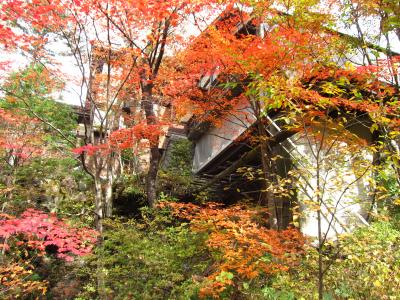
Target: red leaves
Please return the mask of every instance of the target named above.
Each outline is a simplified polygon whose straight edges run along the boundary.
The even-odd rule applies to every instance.
[[[52,245],[57,246],[57,257],[69,261],[73,260],[73,256],[82,256],[90,253],[97,239],[97,232],[88,228],[74,228],[59,219],[53,214],[49,214],[33,209],[27,209],[20,217],[16,218],[7,217],[6,219],[0,220],[0,237],[7,238],[13,236],[22,235],[29,240],[25,242],[19,241],[17,245],[24,243],[29,247],[39,250],[40,252],[44,252],[46,247]]]
[[[96,145],[88,144],[72,150],[75,154],[85,153],[90,156],[97,154],[102,155],[106,155],[113,151],[117,151],[131,148],[143,145],[147,147],[150,142],[150,145],[155,145],[158,143],[160,135],[164,134],[165,128],[165,123],[151,124],[146,124],[144,121],[130,128],[125,128],[117,130],[111,133],[108,143]]]
[[[13,31],[9,28],[4,26],[5,25],[0,24],[0,38],[1,36],[0,43],[2,43],[3,44],[5,48],[7,48],[11,46],[15,46],[15,41],[16,36]]]
[[[87,155],[91,156],[98,153],[102,155],[105,155],[111,151],[110,147],[106,144],[95,145],[89,144],[73,149],[72,151],[73,153],[78,154],[86,153]]]
[[[159,138],[164,132],[162,123],[154,124],[149,124],[142,122],[130,128],[121,129],[116,131],[111,134],[110,143],[117,146],[120,149],[124,149],[129,148],[133,146],[135,142],[140,141],[146,140],[152,145],[158,143]]]

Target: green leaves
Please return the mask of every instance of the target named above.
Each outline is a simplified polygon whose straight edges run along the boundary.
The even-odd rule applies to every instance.
[[[274,288],[270,287],[266,287],[262,289],[263,295],[266,299],[271,300],[292,300],[296,299],[295,295],[293,292],[281,290],[278,290]]]
[[[142,222],[114,220],[107,222],[103,245],[97,251],[87,275],[95,282],[98,273],[97,264],[102,264],[105,283],[108,295],[116,299],[127,299],[134,293],[134,299],[181,299],[185,294],[189,295],[196,294],[196,287],[199,283],[192,278],[200,278],[209,263],[205,248],[203,235],[192,233],[186,224],[178,224],[172,225],[168,219],[168,214],[164,211],[147,211]],[[86,298],[95,297],[87,290]]]
[[[216,280],[222,283],[226,283],[231,281],[234,277],[234,274],[230,272],[222,271],[221,272],[217,277],[216,275]]]
[[[43,66],[32,64],[25,69],[12,73],[8,78],[1,88],[5,93],[5,97],[0,100],[0,107],[9,110],[15,111],[33,118],[39,118],[42,123],[43,130],[48,133],[45,139],[51,144],[69,144],[53,129],[56,128],[72,141],[75,137],[74,134],[77,124],[75,114],[69,106],[63,103],[54,101],[53,95],[61,88],[61,84],[55,79],[51,75]]]
[[[400,237],[400,231],[388,222],[377,222],[368,227],[361,228],[354,232],[343,236],[338,240],[331,243],[325,250],[324,263],[331,265],[326,272],[324,280],[326,289],[323,299],[381,299],[385,297],[389,299],[397,299],[400,280],[400,249],[399,245]],[[274,279],[269,287],[263,289],[264,295],[269,299],[287,299],[280,295],[285,291],[290,291],[295,299],[315,299],[317,295],[317,288],[314,283],[318,262],[317,249],[309,248],[302,262],[294,272],[280,274]]]

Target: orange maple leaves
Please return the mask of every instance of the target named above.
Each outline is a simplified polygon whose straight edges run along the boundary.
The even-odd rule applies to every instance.
[[[33,274],[32,270],[28,270],[18,264],[14,263],[8,266],[0,266],[0,292],[3,296],[7,295],[7,299],[13,299],[23,297],[27,295],[45,295],[47,291],[48,283],[47,281],[40,281],[34,280]]]
[[[163,134],[166,128],[164,123],[152,124],[146,124],[144,121],[131,127],[119,129],[112,132],[105,143],[95,145],[89,144],[73,149],[73,152],[77,154],[85,153],[90,156],[97,154],[106,155],[112,152],[117,152],[121,150],[128,149],[138,150],[144,148],[157,145],[159,137]]]
[[[192,231],[208,233],[207,246],[216,258],[211,273],[207,278],[200,294],[202,296],[212,296],[216,297],[230,286],[236,286],[241,282],[249,281],[261,275],[269,275],[282,271],[286,271],[297,263],[298,256],[302,251],[305,240],[300,232],[293,228],[282,231],[271,230],[261,225],[267,223],[268,213],[265,208],[251,208],[240,205],[225,207],[220,204],[212,203],[202,206],[180,203],[161,203],[160,207],[172,207],[173,214],[180,218],[190,220]]]

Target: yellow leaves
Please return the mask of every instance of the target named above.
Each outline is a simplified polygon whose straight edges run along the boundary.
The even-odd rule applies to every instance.
[[[399,206],[400,206],[400,198],[396,199],[393,201],[393,203],[394,205]]]
[[[344,67],[345,69],[350,71],[354,71],[356,70],[356,66],[351,62],[350,61],[346,61],[344,65]]]
[[[298,227],[296,228],[300,227],[300,221],[299,223],[300,215],[298,213],[297,214],[293,214],[293,220],[292,222],[293,226]]]
[[[377,130],[379,129],[379,128],[378,124],[374,123],[373,123],[370,128],[371,133],[373,133]]]
[[[377,281],[374,281],[373,285],[376,287],[381,287],[382,285],[380,281],[379,280],[375,280]]]
[[[334,96],[339,96],[343,94],[344,92],[344,90],[340,88],[336,85],[330,82],[327,81],[323,83],[321,87],[323,92],[323,93]]]

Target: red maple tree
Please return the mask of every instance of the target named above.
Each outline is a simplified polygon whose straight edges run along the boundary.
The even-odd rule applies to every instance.
[[[46,247],[51,247],[55,249],[56,256],[67,261],[72,261],[75,256],[82,256],[90,253],[94,246],[97,240],[97,232],[88,228],[74,228],[58,218],[53,214],[49,214],[35,209],[28,209],[18,217],[16,217],[6,214],[1,214],[0,227],[0,236],[3,240],[2,248],[6,250],[10,250],[10,245],[18,247],[24,245],[29,248],[38,250],[41,255],[46,254]]]

